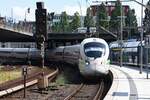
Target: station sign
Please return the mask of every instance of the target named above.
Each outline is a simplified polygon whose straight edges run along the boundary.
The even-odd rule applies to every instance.
[[[22,70],[22,74],[23,76],[27,75],[27,66],[23,66]]]

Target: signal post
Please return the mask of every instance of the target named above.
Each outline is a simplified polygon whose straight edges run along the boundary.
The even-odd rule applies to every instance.
[[[37,48],[38,49],[40,50],[41,60],[41,66],[44,67],[44,63],[45,53],[45,44],[47,40],[47,36],[48,38],[47,33],[47,11],[48,10],[44,9],[44,3],[42,2],[38,2],[36,3],[37,7],[37,8],[35,12],[36,16],[36,32],[35,36]]]
[[[48,79],[45,77],[44,72],[44,66],[45,50],[45,45],[47,41],[48,36],[47,35],[47,11],[48,10],[44,9],[44,3],[42,2],[38,2],[36,3],[37,7],[37,8],[35,12],[36,18],[36,32],[35,37],[37,48],[38,49],[40,50],[40,54],[41,60],[40,62],[43,69],[41,70],[43,70],[41,74],[39,75],[38,82],[38,87],[42,94],[42,91],[46,89],[48,86]]]

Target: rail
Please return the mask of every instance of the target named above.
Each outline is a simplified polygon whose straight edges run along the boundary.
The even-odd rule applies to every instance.
[[[24,84],[23,83],[18,85],[14,87],[13,87],[0,91],[0,97],[5,96],[3,95],[7,95],[11,93],[15,92],[24,88]],[[58,69],[55,70],[55,71],[45,76],[50,80],[54,79],[57,73],[58,73]],[[38,79],[37,78],[33,80],[26,83],[26,87],[28,87],[38,83]]]
[[[102,80],[99,85],[98,91],[97,92],[93,100],[101,100],[99,99],[103,96],[102,95],[104,88],[104,81]]]
[[[83,83],[81,84],[80,84],[79,88],[78,88],[65,98],[64,100],[69,100],[81,90],[84,85]]]
[[[100,100],[103,96],[103,92],[105,88],[104,86],[104,82],[105,81],[101,80],[98,85],[98,89],[97,89],[95,94],[94,94],[90,96],[94,99],[92,100]],[[73,99],[74,100],[75,97],[76,99],[76,96],[81,90],[83,94],[83,91],[85,91],[83,87],[85,86],[86,89],[88,87],[86,86],[91,87],[85,84],[86,83],[81,83],[83,84],[79,84],[81,85],[76,89],[69,95],[63,100],[69,100]],[[94,86],[97,87],[97,85]],[[95,90],[94,89],[94,91],[95,91]],[[78,96],[77,95],[77,97],[78,97]]]

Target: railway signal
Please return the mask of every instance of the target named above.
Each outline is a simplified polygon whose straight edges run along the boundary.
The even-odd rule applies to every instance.
[[[43,68],[44,68],[44,64],[45,52],[45,40],[46,42],[48,37],[47,34],[47,11],[48,10],[44,9],[44,2],[39,2],[35,3],[37,4],[36,14],[35,12],[36,16],[36,32],[35,36],[37,47],[37,49],[39,49],[41,53],[41,63]]]
[[[44,44],[45,38],[43,35],[39,35],[41,36],[37,37],[36,44],[37,44],[37,48],[41,50],[42,50]]]
[[[42,2],[37,2],[37,7],[35,15],[36,13],[36,34],[35,35],[37,47],[39,49],[41,49],[41,44],[46,41],[48,37],[47,34],[47,11],[48,10],[44,9],[44,3]]]

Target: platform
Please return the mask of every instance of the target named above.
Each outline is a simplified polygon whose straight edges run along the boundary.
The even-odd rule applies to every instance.
[[[147,74],[145,68],[142,73],[141,75],[139,72],[139,68],[135,67],[130,67],[124,66],[120,68],[119,66],[114,65],[110,65],[110,69],[112,72],[114,77],[112,85],[109,91],[108,92],[108,93],[104,99],[105,100],[150,100],[150,73],[148,74],[149,78],[148,80],[147,78]]]

